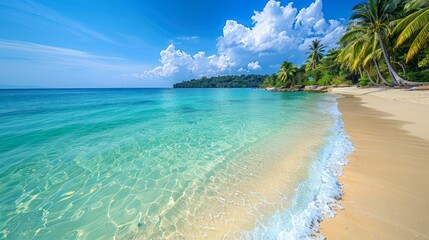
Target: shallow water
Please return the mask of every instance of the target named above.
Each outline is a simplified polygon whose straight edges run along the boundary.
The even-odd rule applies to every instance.
[[[280,93],[248,89],[77,89],[73,90],[0,90],[0,238],[15,239],[110,239],[114,237],[121,239],[198,239],[203,237],[246,238],[270,235],[261,231],[261,226],[269,226],[277,215],[293,217],[310,202],[314,191],[304,184],[313,178],[319,179],[314,169],[330,140],[336,139],[339,129],[335,96],[304,93]],[[309,193],[303,208],[294,205],[299,194]],[[294,227],[287,219],[283,229]],[[274,237],[280,231],[272,227]]]

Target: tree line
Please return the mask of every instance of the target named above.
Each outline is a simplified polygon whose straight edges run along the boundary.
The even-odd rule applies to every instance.
[[[261,83],[263,82],[267,75],[262,75],[252,74],[246,75],[231,75],[211,77],[203,77],[200,79],[194,79],[185,81],[178,83],[173,84],[173,88],[258,88]]]

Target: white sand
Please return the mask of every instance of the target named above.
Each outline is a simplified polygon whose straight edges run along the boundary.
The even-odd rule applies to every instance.
[[[343,210],[339,209],[336,217],[322,222],[320,230],[328,239],[429,239],[429,91],[421,92],[412,92],[395,89],[391,90],[376,88],[365,89],[349,88],[333,89],[333,93],[348,94],[345,98],[339,99],[340,110],[343,114],[346,133],[350,135],[355,150],[349,157],[349,164],[345,167],[344,176],[340,178],[343,185],[344,195],[343,200],[339,202],[344,206]]]
[[[349,94],[359,98],[363,101],[363,106],[378,110],[388,114],[390,116],[384,116],[385,118],[399,120],[405,122],[402,128],[410,132],[412,135],[429,140],[429,91],[406,91],[402,89],[376,88],[365,88],[363,89],[355,87],[349,87],[347,88],[336,88],[332,89],[332,93],[343,94]]]

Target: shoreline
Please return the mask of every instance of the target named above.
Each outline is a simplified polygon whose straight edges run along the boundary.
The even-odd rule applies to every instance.
[[[343,117],[345,131],[349,136],[355,150],[348,157],[348,164],[344,168],[343,176],[339,178],[343,188],[343,198],[339,201],[343,208],[336,209],[337,215],[333,218],[322,221],[320,225],[320,231],[328,240],[333,239],[429,239],[429,205],[427,199],[429,199],[429,176],[426,172],[429,168],[429,125],[427,121],[429,114],[429,92],[413,92],[396,89],[372,88],[362,89],[352,88],[333,89],[333,93],[346,96],[339,99],[339,107]]]

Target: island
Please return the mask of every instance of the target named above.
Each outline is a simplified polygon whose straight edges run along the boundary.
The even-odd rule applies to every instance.
[[[248,75],[243,74],[241,75],[230,75],[210,77],[203,77],[199,79],[193,79],[173,84],[173,88],[258,88],[262,83],[269,75],[248,74]]]

